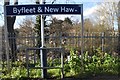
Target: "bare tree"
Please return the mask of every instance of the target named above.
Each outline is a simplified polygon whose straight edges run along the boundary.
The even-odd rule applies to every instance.
[[[19,48],[23,47],[22,49],[25,50],[24,47],[30,47],[35,47],[35,39],[32,37],[35,37],[34,30],[33,32],[34,22],[33,23],[32,19],[24,19],[23,22],[22,22],[19,24],[20,28],[15,29],[16,31],[17,36],[16,34],[17,38],[18,37],[16,40],[17,45],[20,46],[18,45],[22,46],[18,48],[17,46],[19,52]]]
[[[92,32],[93,30],[93,25],[92,21],[88,18],[89,19],[85,19],[84,22],[84,28],[85,32]]]
[[[98,9],[97,10],[95,16],[96,14],[96,18],[97,24],[100,24],[98,25],[102,26],[109,28],[107,29],[114,30],[114,25],[115,23],[114,22],[118,20],[116,19],[117,13],[117,4],[119,3],[115,2],[107,2],[99,4],[100,5]]]

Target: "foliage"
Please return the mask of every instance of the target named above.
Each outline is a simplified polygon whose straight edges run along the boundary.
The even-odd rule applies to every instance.
[[[41,18],[42,17],[38,16],[36,18],[36,23],[34,29],[34,30],[37,34],[38,35],[42,34],[41,33],[40,29],[41,31],[41,26],[40,21],[41,23]]]
[[[40,43],[41,39],[40,41],[41,37],[40,39],[41,33],[41,16],[36,16],[36,22],[34,28],[35,33],[36,33],[39,38],[37,38],[37,45],[35,46],[40,47],[41,45],[41,41]],[[39,51],[38,50],[38,52],[39,52]]]
[[[74,76],[79,75],[84,76],[88,76],[93,75],[91,76],[102,74],[108,74],[117,75],[119,73],[119,69],[118,71],[120,65],[119,63],[120,59],[119,57],[111,55],[107,53],[102,52],[100,49],[101,48],[95,49],[94,50],[94,55],[91,56],[90,57],[88,52],[85,52],[83,56],[78,55],[77,53],[78,53],[75,49],[71,48],[70,53],[70,60],[65,61],[64,68],[64,72],[65,76]],[[12,68],[10,72],[6,72],[8,71],[4,68],[4,72],[6,73],[2,73],[2,76],[1,74],[0,78],[14,78],[19,79],[23,77],[27,77],[27,70],[25,66],[23,66],[23,63],[19,62],[14,62],[14,66],[16,66]],[[61,70],[59,69],[48,69],[48,73],[49,77],[58,77],[56,78],[60,77],[61,73]],[[41,70],[39,69],[35,70],[37,69],[30,69],[30,77],[33,78],[37,78],[41,76]],[[48,65],[49,63],[50,67],[55,66],[59,66],[61,65],[57,63],[60,63],[60,60],[57,58],[53,60],[53,63],[52,60],[48,60]],[[41,64],[37,63],[35,65],[36,67],[40,65]]]
[[[48,72],[48,77],[52,78],[57,77],[59,78],[61,73],[60,69],[49,69]]]
[[[58,66],[59,66],[61,61],[60,62],[60,58],[57,58],[53,59],[48,59],[48,63],[47,63],[49,67]]]
[[[73,49],[71,49],[70,54],[70,61],[68,63],[70,67],[70,72],[74,74],[79,73],[81,70],[80,66],[82,66],[80,57],[79,57]]]
[[[100,49],[99,47],[98,49],[94,50],[95,54],[91,56],[89,56],[88,52],[84,53],[84,55],[80,57],[77,55],[75,50],[73,49],[71,49],[70,54],[70,61],[67,62],[69,63],[64,65],[65,74],[70,73],[72,73],[73,77],[76,73],[76,75],[79,74],[90,74],[94,75],[101,74],[116,74],[116,75],[118,74],[119,62],[119,57],[115,57],[107,53],[103,53]],[[83,57],[83,59],[80,58]],[[83,66],[82,64],[83,61]],[[85,70],[82,70],[83,69]]]

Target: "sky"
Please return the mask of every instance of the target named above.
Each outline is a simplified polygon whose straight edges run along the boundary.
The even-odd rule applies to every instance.
[[[55,0],[57,1],[53,4],[81,4],[82,2],[83,6],[83,12],[84,18],[90,18],[93,13],[94,13],[97,8],[99,8],[99,7],[98,3],[101,2],[119,1],[120,0]],[[4,25],[4,19],[3,12],[4,14],[3,10],[4,12],[3,8],[3,4],[4,0],[0,0],[0,14],[3,14],[1,15],[0,16],[0,26]],[[18,27],[19,23],[21,23],[22,20],[27,17],[31,17],[29,16],[17,16],[16,22],[15,23],[15,27]],[[34,0],[18,0],[19,2],[19,4],[34,4],[32,2],[36,1]],[[58,15],[60,16],[56,15],[58,16],[54,15],[54,17],[56,17],[60,19],[65,19],[63,18],[67,16],[65,15]],[[53,0],[46,0],[46,4],[51,4]],[[73,18],[76,19],[77,19],[77,16],[72,15],[72,16],[71,15],[67,17],[75,17]],[[13,4],[13,1],[15,0],[11,0],[11,4]],[[33,15],[32,17],[34,17]]]

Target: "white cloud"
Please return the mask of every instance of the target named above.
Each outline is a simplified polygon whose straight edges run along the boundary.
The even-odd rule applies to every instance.
[[[88,17],[96,12],[96,10],[100,8],[100,5],[96,5],[90,8],[88,8],[83,11],[83,15],[86,17]]]
[[[4,19],[2,12],[3,14],[3,3],[4,2],[0,1],[0,26],[3,26],[4,24],[4,22],[3,17]]]
[[[17,16],[16,18],[15,25],[14,23],[15,28],[19,28],[19,24],[25,19],[25,16]]]
[[[84,18],[92,18],[90,17],[96,13],[96,9],[97,11],[99,9],[101,5],[95,4],[97,5],[95,5],[92,7],[86,8],[82,10],[84,10],[83,13]],[[58,19],[64,20],[65,17],[69,17],[70,18],[76,16],[79,16],[77,15],[53,15],[53,17],[56,17]],[[77,17],[75,18],[79,19]]]
[[[2,4],[2,2],[0,2],[0,7]]]
[[[79,1],[77,0],[77,2],[119,2],[120,0],[81,0]]]
[[[69,18],[73,16],[71,15],[53,15],[53,17],[57,17],[55,18],[63,20],[67,17],[69,17]]]

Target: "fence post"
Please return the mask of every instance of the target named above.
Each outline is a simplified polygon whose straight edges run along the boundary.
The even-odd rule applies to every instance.
[[[118,53],[120,56],[120,2],[119,0],[118,7]]]
[[[42,59],[41,67],[46,67],[47,67],[47,54],[46,49],[41,49],[42,52],[41,59],[42,57],[41,61]],[[47,69],[45,68],[46,69],[43,68],[42,73],[42,78],[47,78]],[[45,46],[41,47],[44,48],[45,48]]]
[[[64,56],[63,58],[64,49],[60,49],[62,50],[61,53],[61,68],[62,66],[61,78],[64,78]]]
[[[104,52],[104,41],[105,33],[103,31],[101,34],[101,39],[102,37],[101,41],[102,39],[102,52]]]

